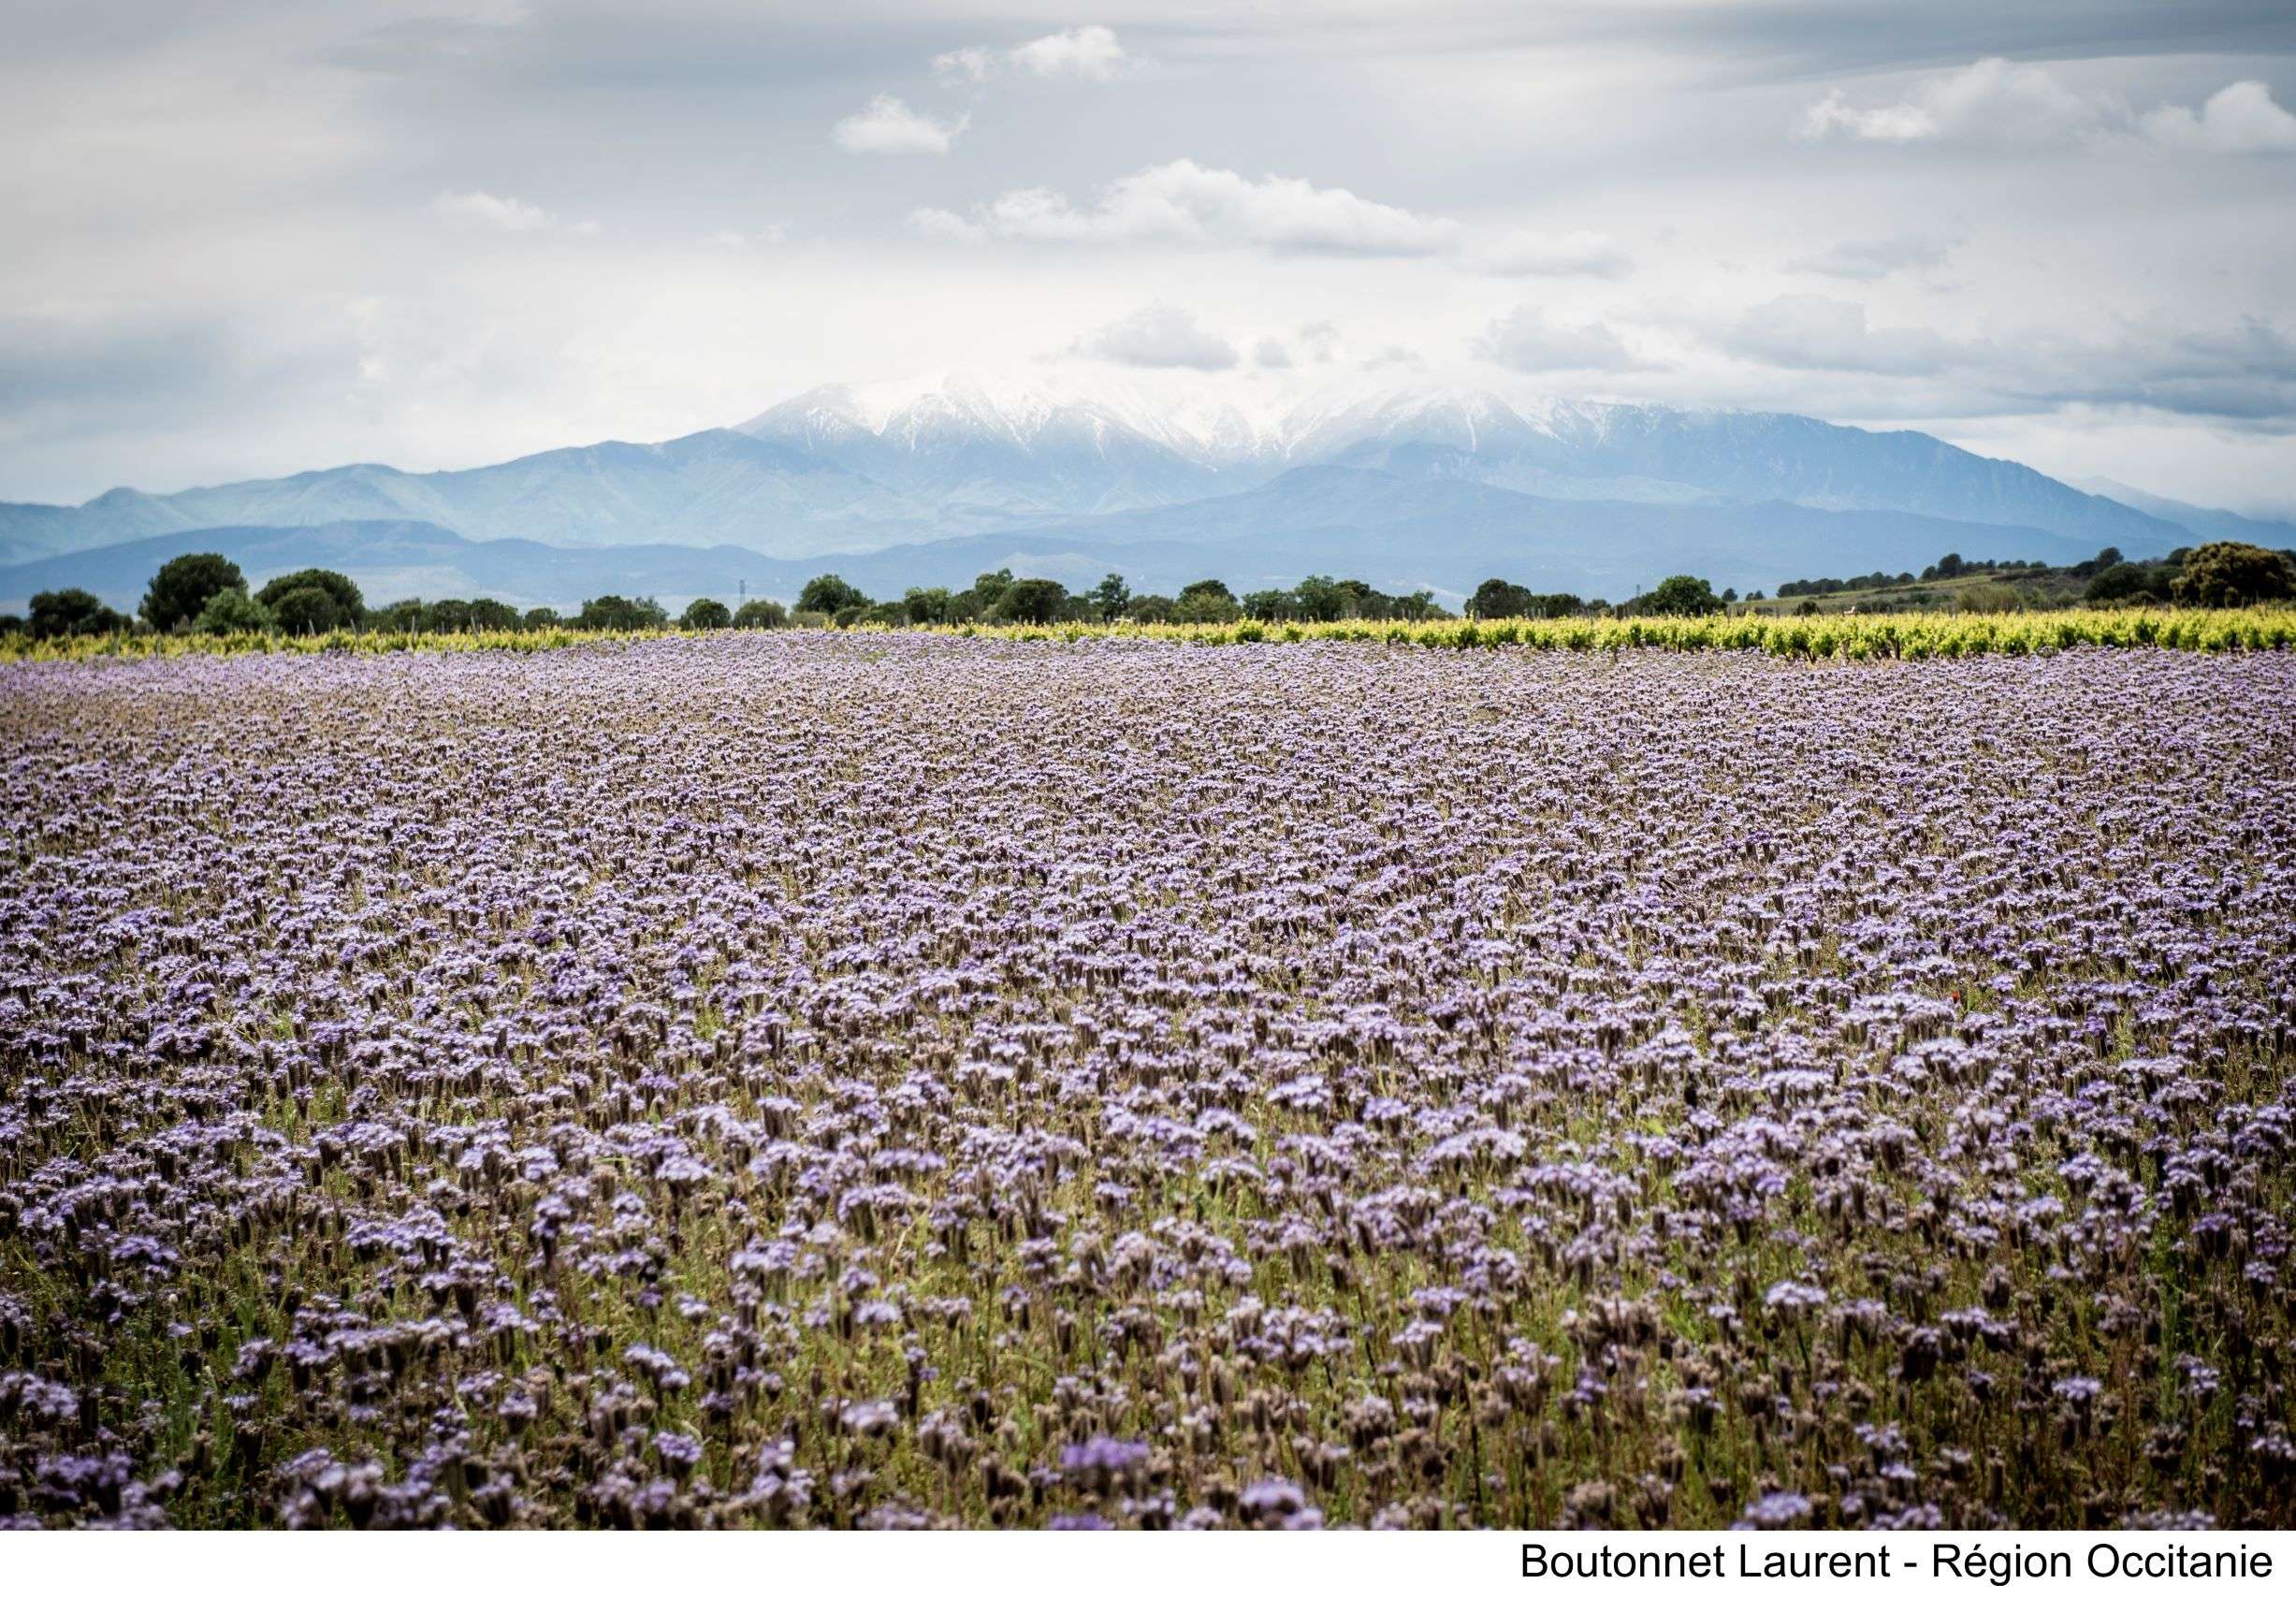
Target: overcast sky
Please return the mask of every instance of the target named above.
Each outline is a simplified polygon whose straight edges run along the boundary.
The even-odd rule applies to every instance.
[[[1327,385],[1462,383],[1505,392],[1789,410],[1862,425],[1911,426],[2070,477],[2103,472],[2152,491],[2237,507],[2296,508],[2296,15],[2289,0],[1923,0],[1923,4],[1162,4],[1082,10],[1015,5],[532,1],[0,4],[0,499],[79,501],[120,483],[154,490],[368,459],[429,470],[604,438],[656,439],[738,420],[816,383],[884,381],[939,367],[1134,375],[1262,403]]]

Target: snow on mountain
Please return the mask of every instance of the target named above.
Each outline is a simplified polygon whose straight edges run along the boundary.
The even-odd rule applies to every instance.
[[[1051,366],[1019,375],[949,370],[901,383],[817,386],[740,423],[659,443],[603,443],[466,471],[411,473],[368,464],[156,496],[121,488],[80,507],[0,505],[0,560],[22,561],[180,530],[418,520],[474,541],[522,538],[558,546],[725,545],[788,559],[1010,534],[1154,512],[1159,539],[1185,543],[1191,529],[1239,529],[1245,496],[1303,467],[1343,469],[1315,490],[1325,525],[1364,527],[1403,485],[1475,487],[1513,497],[1420,495],[1404,538],[1443,537],[1445,506],[1475,506],[1481,533],[1531,501],[1701,511],[1736,539],[1761,520],[1734,513],[1780,504],[1840,514],[1841,571],[1870,569],[1856,516],[1894,515],[1969,527],[1961,554],[1998,553],[2011,528],[2145,556],[2197,540],[2176,516],[2071,487],[2013,462],[1986,458],[1914,431],[1873,432],[1792,415],[1524,398],[1473,387],[1304,387],[1298,373],[1214,389],[1180,373],[1097,373]],[[1591,511],[1568,526],[1598,525]]]

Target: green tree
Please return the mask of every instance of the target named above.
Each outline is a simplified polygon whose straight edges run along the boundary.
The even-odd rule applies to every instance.
[[[243,587],[226,587],[212,593],[192,624],[193,630],[202,634],[218,635],[262,632],[272,630],[273,618],[269,609],[250,595]]]
[[[1721,610],[1724,603],[1713,591],[1707,579],[1677,574],[1663,580],[1644,601],[1642,608],[1649,614],[1674,616],[1704,616]]]
[[[660,603],[651,598],[634,601],[616,594],[607,594],[585,602],[575,625],[588,630],[602,631],[648,631],[668,627],[668,614]]]
[[[1467,611],[1471,617],[1483,619],[1520,617],[1531,615],[1535,598],[1528,589],[1517,584],[1494,577],[1481,583],[1468,601]]]
[[[2222,540],[2200,545],[2187,554],[2171,591],[2178,603],[2220,608],[2287,598],[2296,590],[2296,574],[2286,555],[2250,544]]]
[[[189,623],[201,615],[209,601],[224,589],[237,589],[244,594],[246,584],[238,565],[220,554],[193,552],[166,562],[152,578],[139,610],[145,621],[156,631],[167,632]]]
[[[503,602],[487,596],[469,602],[468,625],[472,631],[502,632],[516,631],[521,619],[515,608]]]
[[[380,632],[410,632],[421,631],[427,605],[418,598],[412,597],[397,601],[369,615],[370,630]]]
[[[1296,598],[1290,590],[1263,589],[1245,593],[1238,603],[1242,612],[1256,620],[1270,621],[1291,618],[1296,613]]]
[[[734,627],[748,629],[777,629],[789,625],[788,612],[782,604],[771,600],[759,599],[747,601],[734,612],[732,623]]]
[[[460,632],[470,631],[472,625],[472,606],[469,601],[450,598],[433,602],[425,607],[420,625],[420,631],[432,633]]]
[[[538,606],[528,609],[522,619],[524,627],[530,631],[538,631],[559,626],[562,622],[559,614],[554,607]]]
[[[2085,600],[2092,603],[2121,603],[2152,596],[2154,586],[2153,573],[2143,567],[2124,561],[2106,566],[2090,578],[2084,592]]]
[[[952,595],[944,587],[921,588],[912,586],[905,594],[901,603],[906,620],[916,625],[938,625],[948,620]]]
[[[274,586],[267,585],[263,597],[255,601],[269,611],[281,631],[293,634],[314,634],[333,632],[344,625],[344,618],[333,596],[324,588],[310,584],[274,592]]]
[[[33,640],[92,635],[126,631],[130,625],[128,617],[104,604],[95,594],[78,587],[35,593],[30,600],[23,629]]]
[[[708,631],[728,628],[733,624],[733,612],[716,598],[701,597],[695,599],[686,607],[679,619],[680,628],[691,631]]]
[[[1125,613],[1132,596],[1127,583],[1120,574],[1111,572],[1083,597],[1102,621],[1112,621]]]
[[[822,574],[807,581],[799,594],[798,609],[828,613],[832,615],[851,607],[865,607],[871,603],[862,591],[835,574]]]
[[[1068,595],[1063,585],[1052,579],[1032,577],[1014,580],[1006,588],[997,603],[998,613],[1009,621],[1028,624],[1047,624],[1055,619]]]
[[[1235,621],[1243,612],[1225,583],[1213,578],[1191,583],[1183,588],[1173,603],[1170,619],[1177,622],[1195,624],[1226,624]]]
[[[327,569],[310,568],[271,578],[255,594],[256,599],[278,614],[280,602],[284,595],[298,588],[317,588],[328,596],[341,625],[356,625],[364,616],[367,608],[359,587],[345,574]],[[288,625],[282,615],[282,626]]]
[[[980,603],[980,614],[985,615],[995,610],[1015,579],[1009,569],[1001,568],[995,572],[980,574],[977,577],[971,590]]]
[[[1175,602],[1170,597],[1156,594],[1134,596],[1126,606],[1124,615],[1132,621],[1148,624],[1165,623],[1173,620],[1176,609]]]
[[[1359,597],[1347,587],[1325,575],[1311,574],[1301,581],[1292,591],[1292,604],[1297,615],[1303,619],[1321,622],[1337,621],[1355,613]],[[1363,592],[1370,592],[1367,585],[1363,585]]]

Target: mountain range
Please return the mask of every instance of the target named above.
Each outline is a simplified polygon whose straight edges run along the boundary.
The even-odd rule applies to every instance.
[[[788,598],[811,574],[834,569],[875,593],[969,578],[995,565],[1084,584],[1113,568],[1143,590],[1213,575],[1258,588],[1319,571],[1457,596],[1487,575],[1617,599],[1679,569],[1748,588],[1795,577],[1921,567],[1950,550],[1970,557],[2078,560],[2109,545],[2139,557],[2223,535],[2296,544],[2296,527],[2160,500],[2114,484],[2079,487],[1911,431],[1873,432],[1794,415],[1550,400],[1528,405],[1475,389],[1409,390],[1327,397],[1268,415],[1113,388],[1067,393],[957,374],[890,388],[817,387],[740,424],[655,443],[601,443],[468,470],[416,473],[369,463],[159,495],[119,487],[78,506],[0,504],[0,605],[68,583],[126,604],[169,552],[213,547],[237,559],[252,579],[313,563],[348,570],[375,599],[490,592],[518,603],[567,604],[609,588],[682,599],[740,590]]]

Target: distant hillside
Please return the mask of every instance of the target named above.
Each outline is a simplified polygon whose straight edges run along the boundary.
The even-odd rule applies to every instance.
[[[1917,568],[1949,551],[2064,562],[2093,553],[2084,545],[2033,529],[1984,528],[1894,512],[1838,513],[1792,505],[1706,506],[1546,500],[1467,483],[1411,481],[1360,469],[1312,468],[1290,472],[1208,516],[1195,505],[1077,520],[1040,528],[783,559],[728,545],[559,546],[528,540],[472,541],[433,524],[402,520],[338,522],[309,529],[228,527],[191,530],[0,569],[0,606],[19,610],[37,589],[84,586],[123,608],[133,604],[157,566],[179,553],[211,548],[235,559],[252,582],[311,564],[347,571],[374,600],[494,594],[519,605],[567,606],[607,590],[680,603],[696,595],[792,597],[807,577],[832,570],[883,598],[911,586],[967,585],[979,572],[1003,567],[1083,588],[1116,569],[1139,590],[1171,592],[1195,578],[1216,576],[1236,587],[1287,586],[1313,573],[1360,577],[1389,592],[1427,588],[1455,599],[1494,574],[1538,588],[1623,600],[1677,570],[1707,574],[1719,586],[1759,587],[1846,563]]]
[[[1250,418],[1229,407],[1172,405],[1118,393],[1062,396],[955,377],[883,392],[825,387],[785,402],[741,425],[650,444],[607,442],[465,471],[416,473],[362,464],[157,496],[120,487],[80,506],[0,505],[0,562],[13,563],[203,527],[319,527],[340,522],[421,521],[477,541],[516,539],[561,547],[731,545],[763,557],[793,561],[975,537],[1084,537],[1109,544],[1129,529],[1184,543],[1247,536],[1253,517],[1280,507],[1289,528],[1402,526],[1436,543],[1432,572],[1446,540],[1503,530],[1526,515],[1518,500],[1672,508],[1668,539],[1717,551],[1716,569],[1744,574],[1788,569],[1776,551],[1729,542],[1780,526],[1771,505],[1834,514],[1828,564],[1855,570],[1908,558],[1895,536],[1909,515],[2008,531],[1958,534],[1955,541],[2000,555],[2032,530],[2145,556],[2196,541],[2188,526],[1915,432],[1872,432],[1796,416],[1554,401],[1516,403],[1486,391],[1411,390],[1308,401],[1275,418]],[[1585,569],[1641,574],[1633,558],[1584,551]],[[1336,473],[1301,485],[1287,474],[1318,467]]]

